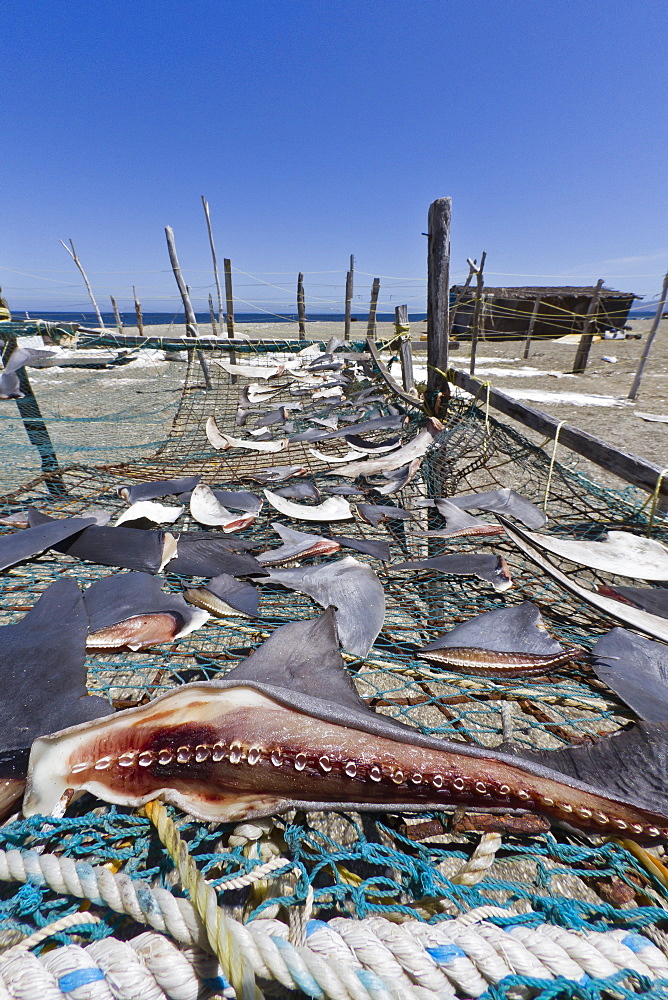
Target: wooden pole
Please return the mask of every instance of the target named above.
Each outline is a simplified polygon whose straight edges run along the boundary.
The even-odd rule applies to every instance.
[[[209,292],[208,298],[210,317],[211,321],[212,333],[213,336],[218,336],[218,329],[216,323],[212,296]]]
[[[402,304],[402,305],[395,307],[395,332],[396,336],[399,336],[410,333],[410,328],[408,320],[408,308],[406,304]]]
[[[217,263],[217,259],[213,237],[208,203],[204,196],[201,196],[206,220],[209,239],[213,263],[213,268],[218,300],[218,321],[220,325],[220,330],[222,333],[223,311],[222,294]]]
[[[301,271],[298,275],[297,288],[297,306],[299,326],[299,340],[304,340],[306,335],[306,330],[305,325],[306,319],[304,293],[304,287],[303,280],[304,276]]]
[[[526,360],[529,356],[532,335],[538,315],[541,301],[539,296],[537,296],[534,305],[528,328],[524,349],[524,357]]]
[[[651,328],[646,341],[640,362],[628,398],[630,400],[635,400],[638,394],[645,365],[662,316],[668,294],[668,271],[664,279],[660,298]]]
[[[226,318],[228,338],[234,338],[234,319],[233,296],[232,284],[231,259],[224,258],[224,263],[226,298]]]
[[[403,335],[401,341],[399,350],[402,373],[402,379],[404,390],[410,393],[414,390],[414,378],[411,341],[409,335]]]
[[[170,259],[176,282],[180,292],[184,307],[186,323],[186,334],[196,338],[199,334],[197,323],[187,287],[182,275],[176,252],[173,229],[169,226],[165,226],[165,231]]]
[[[77,254],[72,240],[70,238],[70,248],[60,239],[61,244],[70,255],[78,268],[83,278],[101,330],[104,329],[104,323],[98,306],[93,294],[89,281]]]
[[[345,307],[344,337],[345,341],[350,339],[351,317],[351,305],[353,296],[354,280],[354,255],[350,256],[350,268],[346,276]]]
[[[138,331],[140,336],[144,336],[144,331],[142,309],[141,304],[137,298],[136,289],[133,285],[133,291],[135,311],[136,314]]]
[[[470,373],[472,376],[475,372],[477,345],[479,337],[481,324],[481,312],[483,305],[483,290],[484,286],[483,271],[486,258],[486,251],[483,251],[480,264],[476,269],[476,295],[473,315],[472,320],[472,333],[470,363]]]
[[[116,323],[119,335],[123,333],[123,324],[119,312],[115,298],[112,296],[110,296],[111,301]]]
[[[591,345],[593,338],[593,332],[590,332],[597,314],[601,288],[605,279],[599,279],[593,293],[584,321],[583,330],[576,354],[572,372],[575,374],[582,374],[586,369]]]
[[[466,292],[470,285],[473,277],[477,271],[477,262],[467,257],[467,263],[469,267],[469,273],[464,284],[456,295],[455,299],[450,308],[449,319],[449,333],[451,333],[456,317],[458,307],[463,300]]]
[[[369,311],[367,331],[367,336],[374,338],[376,334],[376,319],[377,303],[380,286],[380,278],[374,278],[372,286]]]
[[[427,388],[427,402],[430,409],[437,415],[442,403],[447,402],[450,394],[446,373],[448,366],[450,231],[452,199],[447,197],[438,199],[431,204],[428,215],[428,279],[427,302],[427,361],[428,365]]]

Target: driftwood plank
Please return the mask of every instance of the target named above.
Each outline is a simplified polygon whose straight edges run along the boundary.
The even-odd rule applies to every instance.
[[[592,435],[565,422],[559,432],[559,443],[623,480],[653,494],[660,479],[660,497],[668,497],[668,476],[662,477],[663,470],[658,466],[630,453],[624,452]],[[510,397],[496,389],[489,388],[489,405],[528,427],[554,439],[560,420]],[[449,377],[452,383],[464,390],[483,399],[487,398],[487,388],[484,383],[464,372],[450,368]]]

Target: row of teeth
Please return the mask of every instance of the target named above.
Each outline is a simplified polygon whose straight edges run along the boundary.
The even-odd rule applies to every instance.
[[[228,747],[220,741],[212,745],[200,744],[193,747],[185,745],[173,750],[167,748],[157,751],[128,751],[117,757],[109,755],[92,762],[88,761],[77,763],[71,769],[73,774],[88,770],[105,771],[113,765],[124,768],[135,766],[148,767],[154,764],[165,766],[175,763],[183,764],[227,760],[234,765],[246,762],[250,767],[258,764],[264,756],[274,767],[281,767],[287,762],[280,748],[267,751],[257,747],[244,748],[241,744],[233,743]],[[657,827],[631,823],[582,806],[573,806],[568,803],[558,803],[547,795],[533,795],[521,788],[515,794],[518,799],[560,811],[567,815],[574,814],[582,819],[591,820],[602,826],[612,825],[621,831],[630,830],[637,834],[668,837],[668,830],[661,830]],[[461,794],[466,788],[466,782],[460,776],[447,780],[440,773],[426,777],[417,771],[407,775],[398,768],[384,770],[376,762],[368,767],[368,778],[374,782],[389,780],[398,786],[407,783],[415,786],[430,785],[437,790],[448,789]],[[503,784],[496,788],[477,780],[467,790],[482,795],[495,794],[503,796],[511,796],[511,787]],[[317,763],[323,774],[328,774],[338,762],[324,755],[317,758]],[[342,765],[342,771],[349,778],[356,778],[360,772],[359,764],[351,760]],[[293,768],[300,773],[308,765],[308,757],[300,752],[293,760]]]

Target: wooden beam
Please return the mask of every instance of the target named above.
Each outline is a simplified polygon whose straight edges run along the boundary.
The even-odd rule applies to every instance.
[[[446,373],[448,366],[450,230],[452,199],[448,197],[435,200],[430,206],[428,216],[428,279],[427,302],[427,401],[430,408],[439,409],[438,402],[439,395],[447,401],[449,390]]]
[[[354,288],[354,255],[350,256],[350,268],[346,276],[345,305],[344,336],[344,340],[350,340],[351,314],[351,306]]]
[[[410,334],[410,329],[408,317],[408,308],[406,304],[395,306],[395,332],[398,337],[404,334]]]
[[[585,372],[588,361],[590,349],[593,338],[593,332],[592,328],[598,309],[600,294],[605,279],[599,279],[593,293],[584,321],[583,330],[576,354],[573,367],[573,374],[581,374]]]
[[[206,199],[202,194],[201,198],[205,215],[212,257],[214,276],[218,300],[218,321],[222,332],[223,313],[222,296],[217,261],[217,257],[214,242],[210,218],[209,206]],[[214,325],[212,320],[212,326]]]
[[[212,295],[209,293],[208,297],[209,309],[212,331],[212,336],[218,336],[218,330],[214,310]]]
[[[231,263],[230,259],[225,258],[224,263],[226,298],[226,318],[228,338],[234,338],[234,320],[233,297],[232,282]]]
[[[477,346],[480,333],[481,325],[481,315],[483,308],[483,294],[484,282],[483,271],[486,258],[486,251],[483,251],[481,258],[480,264],[476,269],[476,295],[472,322],[471,341],[470,368],[470,374],[474,376],[475,370]]]
[[[123,326],[115,298],[112,296],[110,296],[111,301],[116,323],[119,334],[123,334]]]
[[[409,393],[414,389],[414,380],[412,350],[410,336],[404,336],[401,340],[399,350],[402,373],[402,380],[404,390]]]
[[[628,398],[630,400],[635,400],[638,394],[643,373],[646,362],[663,313],[668,293],[668,271],[664,277],[664,279],[661,293],[652,325],[646,341],[640,362]]]
[[[370,337],[375,338],[376,332],[376,316],[377,306],[380,284],[380,278],[374,278],[372,286],[369,311],[367,331],[367,336]]]
[[[305,325],[306,319],[305,307],[303,274],[301,271],[298,275],[297,290],[297,305],[299,328],[299,339],[304,340],[306,336],[306,329]]]
[[[183,278],[177,257],[173,229],[169,226],[165,226],[165,232],[170,260],[177,285],[183,302],[186,322],[186,331],[187,335],[197,337],[199,332],[195,315],[191,302],[187,286]]]
[[[559,434],[559,443],[623,480],[652,494],[660,481],[660,495],[668,498],[668,477],[662,478],[663,470],[658,466],[630,453],[624,452],[590,434],[567,423],[562,425]],[[496,389],[489,388],[489,404],[501,413],[550,438],[554,438],[560,423],[558,419],[510,397]],[[487,387],[484,383],[464,372],[450,368],[449,377],[454,384],[482,400],[487,400]]]
[[[97,317],[100,328],[104,330],[104,323],[90,284],[85,271],[79,259],[72,240],[70,238],[70,248],[60,239],[61,244],[70,255],[81,274],[87,289],[88,293],[90,299]]]
[[[143,336],[144,330],[142,309],[141,304],[137,297],[135,285],[133,288],[133,293],[135,310],[138,330],[140,337]]]

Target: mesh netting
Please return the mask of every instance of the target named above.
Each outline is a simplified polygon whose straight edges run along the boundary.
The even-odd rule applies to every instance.
[[[547,500],[548,530],[590,539],[615,526],[643,533],[647,527],[646,497],[631,489],[620,492],[600,487],[565,462],[555,463],[550,476],[550,455],[486,413],[470,396],[452,399],[446,426],[424,460],[420,475],[387,501],[417,512],[410,522],[392,520],[374,528],[358,518],[345,524],[345,534],[390,542],[393,563],[447,552],[492,551],[505,557],[514,580],[514,589],[500,594],[474,577],[451,577],[427,569],[407,575],[357,552],[354,557],[370,563],[384,586],[387,605],[385,625],[366,659],[343,655],[362,697],[378,712],[390,714],[430,734],[492,748],[508,737],[525,746],[558,747],[610,733],[631,722],[633,715],[597,678],[583,659],[544,678],[498,680],[450,672],[417,659],[415,650],[471,616],[531,599],[558,640],[588,649],[611,625],[547,578],[503,537],[438,539],[412,533],[436,526],[432,512],[414,507],[417,499],[511,486],[539,505]],[[269,838],[298,865],[301,876],[272,880],[262,892],[243,890],[224,899],[247,918],[302,904],[312,886],[316,917],[408,914],[433,921],[491,903],[507,907],[507,923],[541,919],[571,928],[641,928],[663,922],[668,901],[664,889],[619,842],[597,843],[556,829],[532,835],[506,833],[489,874],[475,887],[451,880],[479,842],[479,833],[463,831],[450,814],[364,815],[351,811],[343,815],[294,813],[276,819]],[[39,454],[18,438],[22,427],[14,412],[4,418],[9,453],[22,458],[8,468],[9,485],[1,510],[11,513],[33,504],[52,515],[78,514],[94,506],[118,515],[126,508],[115,489],[123,483],[196,474],[215,487],[261,489],[252,477],[272,464],[303,466],[317,486],[338,482],[305,442],[292,442],[278,455],[213,450],[205,437],[205,421],[212,415],[221,431],[245,436],[237,425],[240,391],[253,380],[230,375],[218,361],[277,367],[306,345],[273,341],[184,348],[176,342],[144,341],[123,369],[93,368],[30,375],[61,466],[58,476],[27,478],[26,469],[39,469]],[[139,651],[89,655],[88,692],[103,695],[116,707],[129,707],[186,682],[220,678],[268,637],[276,626],[320,613],[309,597],[267,583],[261,587],[260,619],[216,618],[178,642]],[[14,819],[0,829],[0,847],[36,848],[99,864],[112,861],[129,874],[169,885],[171,865],[143,816],[84,796],[60,819]],[[334,413],[357,420],[404,413],[410,420],[404,437],[413,437],[423,419],[417,407],[406,407],[378,380],[362,343],[348,348],[361,356],[342,398],[292,395],[290,380],[277,374],[268,384],[278,389],[270,405],[303,404],[288,414],[296,434]],[[53,552],[6,571],[1,580],[0,624],[18,621],[53,580],[71,576],[83,586],[114,571]],[[180,816],[178,826],[199,866],[217,886],[232,872],[250,870],[257,862],[247,848],[227,844],[232,825],[214,827]],[[76,909],[77,903],[38,886],[4,887],[0,910],[5,929],[30,931]],[[266,505],[254,524],[238,534],[261,549],[279,544],[270,522],[294,523]],[[109,914],[94,934],[133,935],[133,923]],[[87,346],[113,360],[124,345],[106,337]],[[348,446],[337,439],[314,447],[344,455]],[[180,593],[184,581],[166,568],[166,587]],[[577,576],[592,585],[614,579],[583,570]],[[178,530],[203,530],[185,512]],[[354,395],[373,388],[362,406]],[[361,486],[359,500],[377,501]]]

